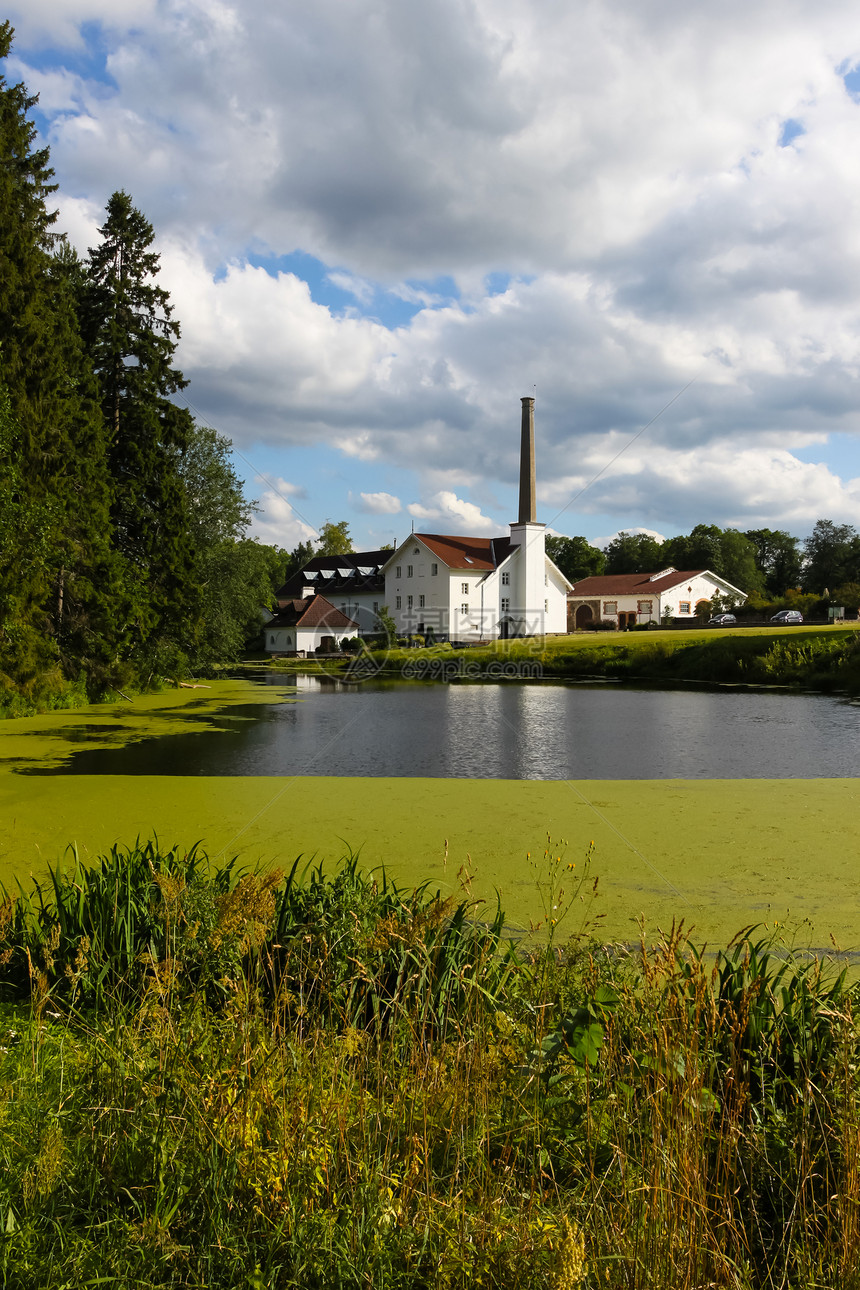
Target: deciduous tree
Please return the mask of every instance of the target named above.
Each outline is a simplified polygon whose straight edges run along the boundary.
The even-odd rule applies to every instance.
[[[649,534],[635,534],[623,531],[605,547],[605,573],[610,574],[644,573],[657,571],[671,561],[666,560],[661,544]]]
[[[852,524],[837,525],[833,521],[821,519],[816,523],[812,534],[804,541],[803,587],[805,591],[821,594],[842,584],[860,581],[860,537]]]
[[[315,554],[330,556],[353,553],[353,546],[349,533],[347,520],[336,523],[326,521],[322,526]]]
[[[773,597],[783,597],[789,588],[799,587],[801,582],[802,560],[799,539],[782,530],[763,529],[747,530],[745,535],[755,546],[757,567],[763,575],[767,594]]]
[[[606,557],[603,551],[589,544],[586,538],[582,536],[569,537],[551,534],[546,537],[546,553],[566,577],[574,583],[586,577],[603,574],[606,564]]]

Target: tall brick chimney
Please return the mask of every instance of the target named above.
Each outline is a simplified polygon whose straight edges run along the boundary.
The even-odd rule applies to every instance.
[[[522,408],[521,453],[519,493],[519,523],[536,523],[535,472],[534,423],[534,397],[522,397]]]

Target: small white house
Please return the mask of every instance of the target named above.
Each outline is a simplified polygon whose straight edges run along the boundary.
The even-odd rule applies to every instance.
[[[431,636],[438,640],[471,642],[567,632],[567,594],[572,585],[545,553],[545,526],[535,520],[534,398],[522,398],[519,519],[509,526],[509,535],[493,538],[414,533],[401,543],[384,566],[385,602],[395,622],[398,633]]]
[[[613,620],[619,629],[650,622],[658,623],[666,617],[675,619],[696,618],[696,606],[718,595],[723,604],[740,605],[748,598],[744,592],[708,570],[678,571],[671,567],[651,574],[598,575],[579,580],[568,595],[568,630],[584,629],[592,621]]]
[[[269,654],[300,655],[315,652],[335,652],[344,638],[351,639],[359,634],[358,624],[346,615],[323,596],[318,595],[308,598],[301,598],[281,603],[278,611],[264,626],[266,649]]]

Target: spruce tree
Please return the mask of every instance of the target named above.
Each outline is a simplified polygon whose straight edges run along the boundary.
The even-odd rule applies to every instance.
[[[199,607],[192,544],[188,541],[186,499],[175,456],[187,449],[193,426],[191,415],[170,399],[188,383],[172,362],[179,334],[167,291],[155,283],[160,258],[152,249],[155,231],[123,190],[109,198],[100,244],[89,251],[80,307],[82,330],[99,382],[101,407],[106,427],[112,492],[111,515],[115,545],[122,561],[131,608],[129,628],[142,662],[161,669],[178,670],[196,637]]]
[[[57,214],[48,210],[47,201],[54,188],[47,149],[36,147],[36,130],[28,115],[37,100],[22,84],[11,85],[0,75],[0,369],[10,402],[4,413],[8,445],[7,481],[23,514],[40,515],[38,554],[28,552],[20,539],[0,552],[0,598],[5,616],[4,631],[42,642],[38,650],[19,652],[17,664],[7,656],[13,681],[31,688],[33,679],[15,669],[58,663],[67,681],[83,675],[91,689],[98,689],[113,664],[111,573],[107,479],[103,428],[93,375],[82,347],[72,295],[63,274],[56,272],[52,253],[58,240],[52,229]],[[0,24],[0,63],[9,55],[14,31],[8,22]]]

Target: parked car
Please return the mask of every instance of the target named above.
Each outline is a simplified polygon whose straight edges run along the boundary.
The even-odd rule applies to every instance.
[[[773,623],[785,625],[803,624],[803,616],[800,611],[788,609],[783,609],[776,614],[769,620]]]
[[[734,614],[728,613],[720,613],[709,619],[708,626],[726,626],[735,624],[737,620]]]

